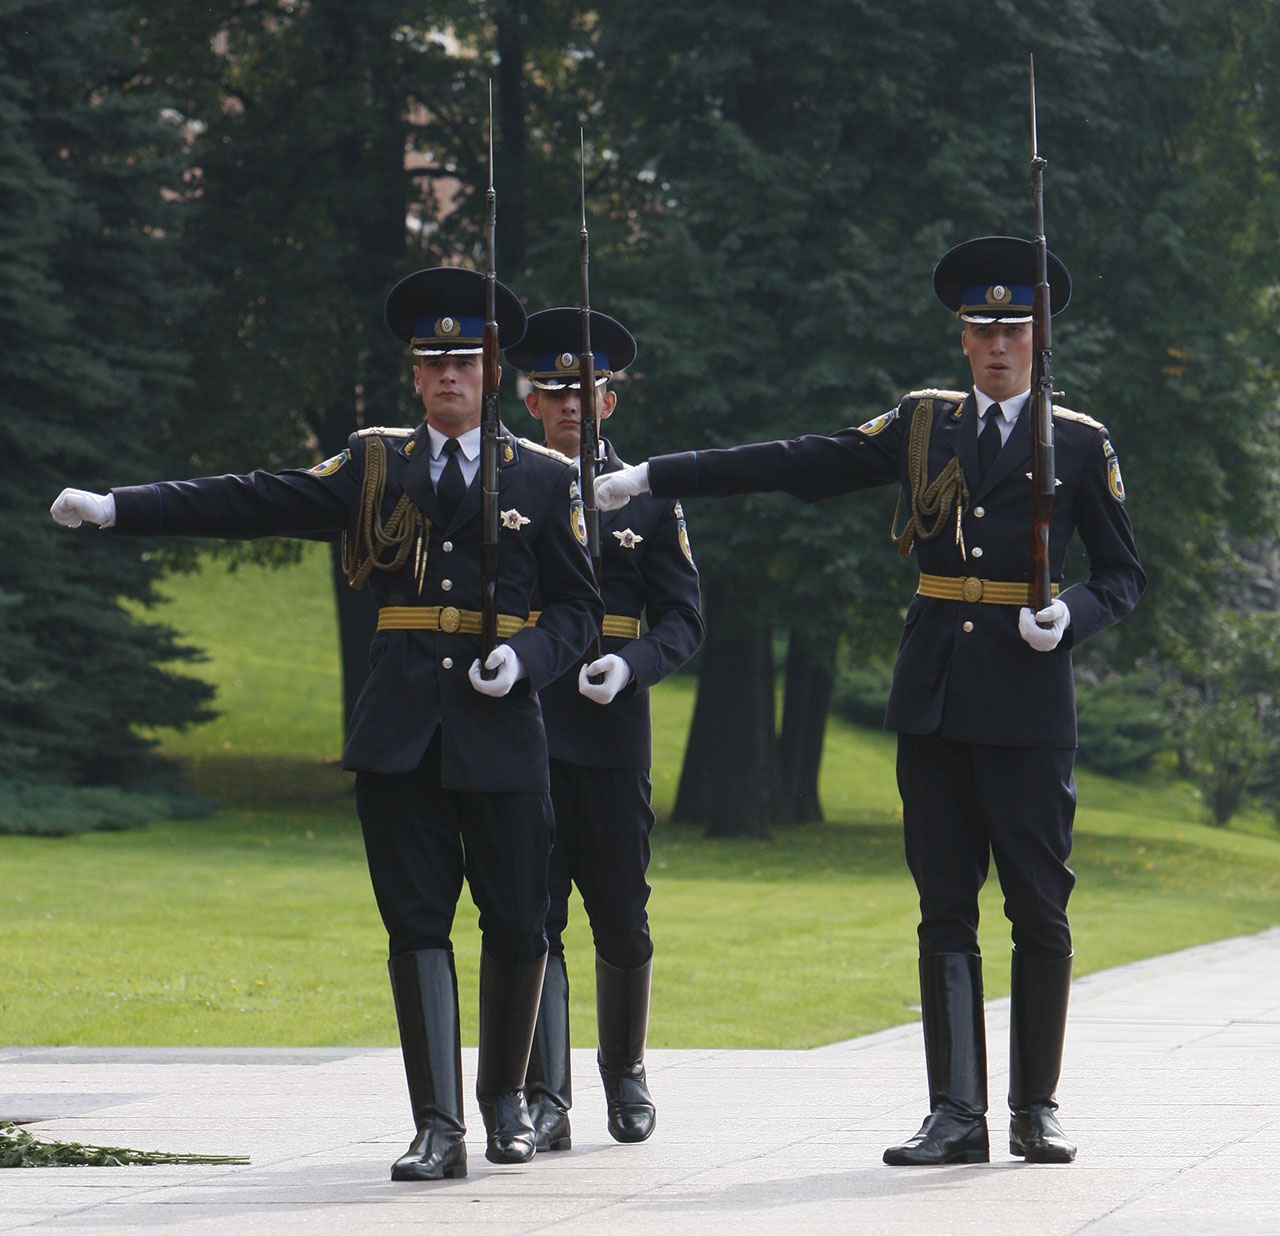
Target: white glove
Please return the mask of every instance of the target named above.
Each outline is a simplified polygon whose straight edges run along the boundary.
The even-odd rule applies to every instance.
[[[79,527],[83,522],[93,523],[102,528],[111,528],[114,524],[116,515],[114,498],[112,494],[103,495],[72,488],[65,488],[50,506],[51,517],[60,525],[71,528]]]
[[[487,696],[498,698],[508,694],[516,682],[527,675],[527,670],[510,644],[503,643],[494,647],[485,663],[486,668],[496,671],[495,675],[487,680],[481,677],[481,664],[477,657],[467,673],[475,690]]]
[[[1051,651],[1057,647],[1071,620],[1070,611],[1062,600],[1054,598],[1047,607],[1033,614],[1030,608],[1024,606],[1019,613],[1019,629],[1021,636],[1033,649],[1043,652]]]
[[[578,680],[579,693],[600,705],[607,705],[633,678],[632,668],[625,659],[615,654],[607,654],[581,668]],[[602,678],[597,682],[591,682],[591,678]]]
[[[618,471],[597,476],[595,483],[595,496],[598,509],[606,512],[618,509],[627,504],[631,497],[650,492],[648,462],[626,467]]]

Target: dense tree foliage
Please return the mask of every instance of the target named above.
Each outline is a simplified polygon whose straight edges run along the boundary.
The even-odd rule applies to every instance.
[[[164,628],[138,620],[136,606],[151,604],[157,568],[138,547],[106,536],[61,536],[49,521],[47,507],[64,483],[102,490],[121,471],[162,465],[155,429],[181,425],[189,384],[180,326],[197,308],[200,288],[183,265],[171,189],[181,182],[181,134],[157,96],[136,80],[128,11],[113,2],[88,3],[64,12],[43,4],[6,1],[0,8],[0,260],[5,291],[0,300],[0,405],[8,432],[0,488],[0,769],[0,813],[11,828],[50,829],[43,817],[74,815],[76,790],[85,817],[109,822],[130,816],[127,800],[114,795],[117,810],[102,816],[100,787],[150,788],[158,770],[136,726],[182,725],[201,717],[209,688],[159,667],[187,656]]]
[[[1214,613],[1235,535],[1275,530],[1275,331],[1267,325],[1277,279],[1274,111],[1276,28],[1271,5],[999,3],[974,10],[916,2],[816,4],[802,23],[780,21],[766,3],[656,3],[606,10],[600,54],[612,56],[610,108],[631,118],[622,156],[644,192],[634,275],[649,360],[643,397],[650,449],[717,445],[861,423],[913,385],[968,385],[954,330],[929,293],[929,270],[946,245],[985,231],[1029,235],[1027,49],[1035,50],[1051,244],[1075,273],[1075,303],[1055,329],[1056,373],[1069,403],[1109,423],[1126,469],[1139,539],[1153,572],[1153,597],[1111,643],[1120,664]],[[766,769],[772,730],[772,689],[742,681],[773,669],[768,629],[840,634],[879,659],[890,654],[908,571],[892,560],[885,507],[863,496],[805,511],[786,498],[696,504],[690,513],[706,579],[710,624],[697,716],[711,723],[709,794],[695,794],[689,812],[721,828],[760,831],[774,818]]]
[[[1188,717],[1205,697],[1186,650],[1210,644],[1241,603],[1242,548],[1277,536],[1277,285],[1280,16],[1266,0],[994,1],[977,9],[908,0],[815,0],[800,21],[764,0],[579,4],[569,0],[308,0],[93,3],[55,30],[43,6],[9,0],[0,7],[5,36],[0,173],[13,188],[0,212],[12,327],[4,361],[15,425],[60,431],[17,435],[10,465],[27,485],[4,496],[40,554],[5,570],[0,621],[14,625],[0,675],[0,702],[30,707],[34,640],[60,641],[47,617],[65,606],[42,585],[47,613],[34,607],[28,573],[99,599],[103,555],[121,596],[145,596],[153,564],[105,539],[58,539],[36,525],[61,481],[97,487],[156,475],[291,464],[333,453],[353,426],[414,420],[397,343],[382,328],[382,297],[408,269],[445,262],[482,266],[481,206],[489,172],[486,106],[493,87],[500,276],[537,308],[576,301],[580,132],[584,137],[594,305],[633,326],[641,352],[609,432],[625,457],[833,429],[877,416],[913,386],[968,384],[955,326],[928,291],[931,266],[948,245],[983,232],[1029,234],[1027,52],[1035,52],[1049,241],[1074,272],[1074,303],[1055,325],[1055,374],[1069,404],[1108,423],[1120,454],[1152,593],[1089,662],[1094,681],[1140,663],[1184,694]],[[896,494],[883,492],[809,506],[776,496],[689,505],[691,534],[704,579],[709,630],[679,811],[719,832],[766,832],[775,822],[818,816],[817,769],[835,662],[872,667],[891,658],[913,573],[888,540]],[[113,609],[142,661],[124,711],[133,722],[190,715],[196,699],[148,667],[170,653]],[[350,696],[359,685],[370,613],[336,577]],[[507,419],[527,428],[508,375]],[[775,676],[786,682],[781,733],[775,725]],[[91,709],[56,724],[98,729]]]

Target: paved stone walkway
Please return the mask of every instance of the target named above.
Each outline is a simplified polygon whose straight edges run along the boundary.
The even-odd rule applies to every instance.
[[[1035,1236],[1280,1236],[1280,927],[1085,977],[1075,984],[1061,1096],[1063,1124],[1082,1149],[1070,1166],[1030,1166],[1007,1156],[1002,1096],[1006,1084],[1007,1000],[989,1003],[993,1162],[928,1170],[887,1168],[880,1151],[914,1132],[926,1111],[920,1031],[913,1025],[809,1051],[658,1050],[647,1062],[660,1120],[651,1142],[625,1148],[608,1139],[592,1052],[575,1050],[574,1148],[517,1168],[488,1165],[478,1113],[469,1102],[469,1177],[435,1184],[391,1184],[387,1168],[411,1137],[398,1050],[0,1048],[0,1118],[37,1120],[31,1131],[53,1138],[146,1149],[250,1155],[250,1166],[32,1169],[0,1172],[0,1232],[9,1233],[380,1236],[440,1231],[481,1234],[807,1236],[1000,1236],[1034,1232]],[[475,1050],[463,1054],[466,1092],[473,1090]]]

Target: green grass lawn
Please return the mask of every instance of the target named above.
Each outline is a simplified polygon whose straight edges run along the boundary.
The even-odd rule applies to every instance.
[[[172,602],[157,616],[210,654],[198,671],[217,685],[220,720],[188,733],[161,735],[165,750],[184,763],[194,787],[224,804],[209,818],[162,822],[144,830],[47,839],[0,836],[8,940],[0,973],[4,1041],[14,1044],[390,1045],[397,1038],[385,968],[385,939],[371,895],[348,776],[336,764],[341,743],[333,601],[323,552],[312,546],[302,564],[273,573],[254,568],[228,575],[220,565],[170,583]],[[668,822],[694,696],[692,680],[677,678],[655,691],[655,831],[651,916],[656,949],[651,1046],[804,1047],[865,1033],[915,1018],[915,897],[902,857],[891,735],[831,725],[821,792],[829,823],[783,829],[770,841],[714,841]],[[1082,773],[1074,865],[1080,880],[1072,904],[1078,974],[1280,923],[1280,831],[1254,816],[1229,829],[1206,828],[1190,788],[1166,775],[1126,784]],[[591,943],[581,906],[575,904],[567,940],[575,1044],[590,1045],[594,1031]],[[455,924],[465,1041],[475,1043],[476,910],[464,894]],[[988,994],[1007,993],[1008,933],[994,879],[983,902]]]

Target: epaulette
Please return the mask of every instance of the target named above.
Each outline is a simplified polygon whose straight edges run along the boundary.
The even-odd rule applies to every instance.
[[[553,458],[569,466],[573,466],[573,460],[562,453],[545,445],[520,436],[517,440],[521,447]]]
[[[922,399],[927,398],[939,398],[958,403],[963,402],[967,397],[967,392],[929,388],[909,392],[906,398]]]
[[[369,427],[357,430],[357,436],[364,437],[374,435],[390,437],[409,437],[415,432],[415,428],[391,427]]]
[[[1084,424],[1095,429],[1106,429],[1103,424],[1085,414],[1057,405],[1051,405],[1054,416]]]

